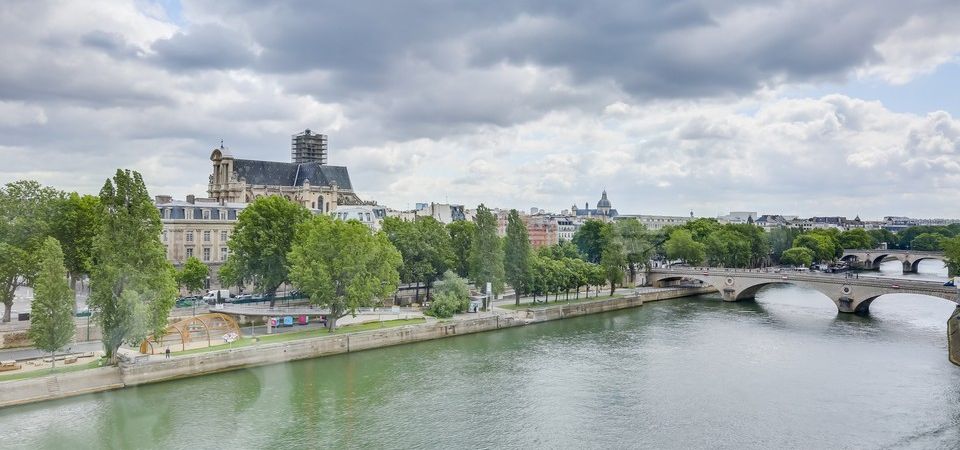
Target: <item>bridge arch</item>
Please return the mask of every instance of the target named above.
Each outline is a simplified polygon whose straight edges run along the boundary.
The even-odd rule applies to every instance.
[[[943,257],[935,256],[920,256],[911,262],[911,272],[915,273],[918,272],[919,266],[919,262],[927,260],[933,260],[940,261],[945,267],[946,263]]]

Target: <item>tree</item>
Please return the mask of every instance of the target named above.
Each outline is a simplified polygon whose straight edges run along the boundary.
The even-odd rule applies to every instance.
[[[52,354],[55,367],[55,353],[69,343],[73,337],[75,330],[73,313],[75,305],[74,295],[67,281],[63,255],[59,242],[54,237],[46,237],[38,251],[39,270],[34,282],[34,299],[31,305],[31,320],[29,336],[37,348]]]
[[[923,233],[916,236],[910,243],[910,249],[918,251],[937,251],[942,250],[942,242],[946,237],[938,233]]]
[[[476,230],[476,225],[473,221],[459,220],[451,223],[446,226],[448,232],[450,236],[454,260],[453,270],[461,277],[465,278],[469,276],[469,255],[474,234]]]
[[[485,282],[491,283],[494,296],[504,291],[504,268],[503,264],[504,254],[501,242],[497,235],[497,220],[488,208],[482,204],[478,206],[475,218],[476,230],[471,246],[470,257],[470,280],[486,294]]]
[[[515,303],[519,306],[521,297],[528,289],[527,283],[530,278],[531,248],[527,230],[516,209],[509,211],[504,253],[504,267],[506,278],[515,291]]]
[[[818,262],[830,261],[836,258],[836,254],[839,249],[839,245],[836,239],[825,233],[817,233],[812,231],[797,237],[794,241],[794,247],[805,247],[814,252],[814,260]]]
[[[626,259],[626,264],[630,274],[630,282],[634,284],[638,266],[645,265],[650,258],[650,255],[654,247],[651,242],[647,227],[634,218],[630,218],[625,220],[621,220],[614,223],[617,237],[623,245]]]
[[[177,290],[174,278],[175,271],[166,258],[166,250],[160,239],[162,227],[159,214],[148,193],[140,174],[129,170],[117,170],[113,180],[107,179],[100,193],[101,213],[104,225],[94,239],[90,297],[88,303],[103,332],[103,343],[107,356],[115,363],[117,350],[123,343],[138,344],[149,335],[161,336],[166,326],[169,313],[174,304]]]
[[[64,256],[64,262],[70,277],[71,287],[75,288],[77,279],[91,273],[94,240],[102,225],[100,201],[96,196],[72,193],[59,204],[56,218],[53,228],[53,234],[61,244]]]
[[[783,226],[772,229],[768,234],[768,242],[771,247],[772,258],[776,261],[779,261],[783,252],[793,247],[793,242],[795,238],[801,234],[801,230],[797,228],[781,227]]]
[[[750,265],[751,253],[751,244],[749,240],[732,229],[723,228],[714,232],[707,237],[705,244],[705,253],[709,264],[724,267],[746,267]]]
[[[683,228],[679,228],[671,232],[668,239],[665,244],[665,249],[668,260],[680,260],[686,263],[695,265],[699,264],[703,261],[705,254],[705,245],[695,241],[692,236],[691,232]]]
[[[401,281],[405,283],[417,283],[416,297],[419,302],[419,288],[421,283],[426,283],[429,297],[429,288],[436,279],[455,263],[450,238],[442,224],[432,217],[421,217],[412,222],[402,220],[398,218],[386,218],[383,223],[382,229],[390,241],[400,252],[403,262],[399,273]]]
[[[271,308],[275,303],[275,293],[280,286],[288,280],[288,266],[286,258],[291,248],[297,226],[310,218],[310,212],[301,205],[279,196],[265,196],[255,200],[240,213],[228,244],[230,252],[227,262],[221,267],[220,279],[230,284],[242,284],[249,281],[270,300]]]
[[[448,270],[444,274],[441,281],[437,283],[433,300],[425,313],[438,318],[447,318],[451,317],[455,314],[465,312],[469,305],[469,287],[466,280],[458,276],[452,271]]]
[[[888,248],[897,248],[898,240],[894,234],[890,231],[885,229],[872,229],[867,231],[868,235],[872,238],[875,246],[878,246],[883,243],[887,244]]]
[[[287,258],[290,265],[289,274],[291,283],[310,298],[311,303],[331,310],[327,318],[327,328],[331,331],[335,330],[337,320],[348,314],[355,314],[357,308],[375,306],[383,298],[395,291],[399,282],[398,270],[402,264],[401,255],[382,232],[373,234],[369,228],[357,221],[339,221],[327,216],[316,216],[299,224],[293,246]]]
[[[806,247],[794,247],[783,252],[780,258],[780,263],[787,264],[799,267],[808,267],[813,263],[815,256],[815,252]]]
[[[606,274],[604,268],[597,264],[587,263],[589,264],[587,272],[588,285],[593,286],[597,286],[596,295],[599,295],[599,288],[607,281]]]
[[[856,228],[851,230],[841,232],[838,238],[842,249],[872,249],[876,247],[876,240],[865,230],[860,228]]]
[[[56,207],[63,197],[62,193],[50,187],[43,187],[37,182],[24,180],[6,184],[0,191],[0,298],[4,305],[3,322],[9,322],[11,310],[16,290],[30,281],[36,273],[38,268],[36,254],[45,237],[49,235],[56,213]]]
[[[195,292],[203,288],[209,273],[209,267],[202,262],[198,258],[191,256],[185,262],[182,268],[176,273],[176,280],[180,286],[184,287],[190,293]]]
[[[573,237],[573,242],[588,262],[597,263],[600,261],[601,255],[603,248],[603,230],[610,226],[598,220],[591,219],[586,221],[576,232]]]
[[[960,276],[960,235],[952,238],[944,239],[942,244],[945,254],[946,264],[950,276]]]
[[[692,238],[697,242],[704,243],[710,234],[720,229],[721,227],[720,223],[715,219],[709,218],[698,218],[687,223],[682,227],[690,231]]]
[[[601,255],[601,260],[600,264],[603,269],[606,280],[610,283],[610,295],[613,296],[617,284],[622,283],[623,279],[623,270],[626,263],[626,259],[623,245],[619,240],[612,236],[605,236],[605,243]],[[608,233],[612,233],[611,229]]]

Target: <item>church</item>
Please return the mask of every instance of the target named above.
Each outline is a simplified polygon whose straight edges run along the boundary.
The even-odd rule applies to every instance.
[[[346,167],[327,165],[326,135],[313,133],[309,129],[292,137],[292,162],[265,161],[235,158],[222,146],[213,150],[210,157],[213,167],[208,186],[208,196],[222,203],[249,203],[260,197],[271,195],[278,195],[300,204],[309,209],[324,213],[335,211],[338,205],[363,205],[373,202],[363,202],[355,193]]]
[[[601,199],[598,201],[596,209],[590,209],[589,204],[585,204],[583,209],[578,209],[576,205],[571,206],[571,214],[579,218],[587,219],[588,218],[598,218],[604,220],[611,220],[618,216],[618,211],[612,208],[611,203],[607,197],[605,189],[602,193]]]

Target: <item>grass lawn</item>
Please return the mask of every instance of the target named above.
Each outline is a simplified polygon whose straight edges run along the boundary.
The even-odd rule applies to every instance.
[[[539,309],[561,305],[567,305],[571,304],[582,303],[621,297],[622,297],[628,294],[621,292],[617,292],[612,296],[606,294],[602,294],[597,297],[590,296],[589,298],[583,297],[576,299],[572,297],[568,300],[563,300],[561,295],[561,300],[557,301],[551,300],[548,304],[538,300],[538,303],[527,302],[523,302],[518,305],[514,304],[496,305],[499,308],[514,310]]]
[[[59,374],[73,372],[100,367],[103,359],[97,359],[84,364],[66,365],[60,365],[53,370],[45,369],[35,370],[4,375],[0,375],[0,382],[41,377],[54,374]]]
[[[338,328],[332,333],[328,332],[326,328],[317,328],[301,331],[258,336],[260,343],[268,343],[283,342],[308,338],[343,334],[424,323],[426,319],[421,318],[413,319],[399,319],[386,321],[370,322],[359,324],[346,325]],[[239,348],[254,345],[254,338],[244,337],[239,340],[230,344],[221,344],[209,347],[199,348],[176,352],[172,352],[173,355],[186,355],[235,348]]]

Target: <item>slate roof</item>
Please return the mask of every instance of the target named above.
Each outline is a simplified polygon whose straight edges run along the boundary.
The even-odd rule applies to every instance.
[[[334,181],[340,189],[352,190],[352,184],[346,167],[322,165],[318,162],[302,163],[303,164],[268,161],[234,159],[233,164],[234,172],[238,179],[243,178],[247,184],[256,185],[289,186],[302,186],[305,180],[309,180],[310,184],[314,186],[331,186]]]

